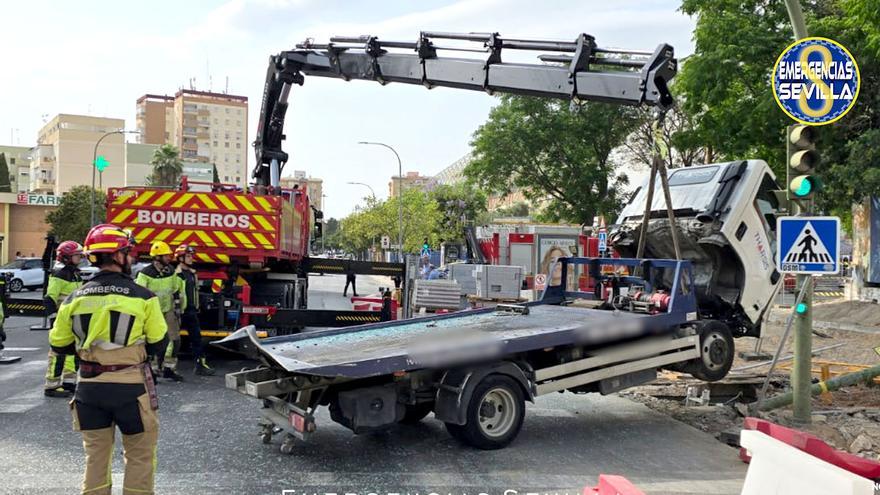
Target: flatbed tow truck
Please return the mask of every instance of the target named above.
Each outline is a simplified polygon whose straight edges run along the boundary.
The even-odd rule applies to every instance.
[[[654,379],[659,368],[687,373],[707,382],[725,377],[734,359],[734,337],[761,335],[761,324],[782,280],[773,263],[776,218],[786,207],[768,164],[755,159],[673,170],[668,179],[668,206],[656,183],[653,194],[647,194],[650,181],[635,192],[608,236],[620,258],[559,258],[548,274],[548,286],[538,301],[422,318],[259,339],[253,327],[244,327],[215,345],[248,355],[262,363],[256,368],[226,375],[226,387],[261,400],[261,440],[270,444],[274,435],[282,435],[281,452],[292,453],[295,440],[307,440],[316,429],[315,411],[327,405],[332,420],[360,433],[402,422],[416,422],[433,412],[454,438],[480,449],[498,449],[510,444],[522,427],[525,403],[550,392],[610,393]],[[270,58],[256,142],[258,183],[275,184],[287,154],[280,149],[290,89],[310,76],[406,83],[543,97],[656,107],[659,116],[674,103],[667,84],[677,71],[672,47],[662,43],[653,52],[598,48],[590,35],[582,34],[574,42],[501,38],[497,33],[421,33],[417,42],[386,42],[372,36],[331,38],[330,44],[304,43]],[[539,56],[541,64],[501,62],[501,52],[532,50],[558,52]],[[486,60],[439,57],[438,49],[486,52]],[[573,282],[584,272],[594,280],[594,293],[578,292]],[[436,40],[482,43],[480,49],[436,46]],[[669,234],[675,229],[680,239],[682,259],[678,258]],[[645,238],[645,258],[634,258],[639,237]]]
[[[284,434],[281,452],[291,453],[295,439],[306,440],[316,429],[315,410],[328,405],[333,419],[359,434],[401,422],[416,422],[433,412],[453,437],[480,449],[503,448],[516,437],[524,420],[525,402],[549,393],[566,391],[607,394],[655,379],[657,369],[665,367],[688,371],[708,379],[724,377],[732,362],[733,340],[722,324],[698,320],[692,269],[689,261],[582,258],[560,258],[562,274],[560,285],[547,289],[539,301],[409,320],[319,331],[260,340],[250,326],[214,344],[259,359],[264,366],[226,375],[227,387],[263,401],[261,412],[262,440],[269,444],[274,434]],[[612,307],[591,293],[566,291],[567,275],[573,266],[581,266],[619,295]],[[601,274],[602,265],[635,269],[648,277]],[[664,287],[663,298],[643,299],[640,294],[657,294]]]

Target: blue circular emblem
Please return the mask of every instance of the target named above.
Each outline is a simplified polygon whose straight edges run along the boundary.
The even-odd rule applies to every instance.
[[[830,39],[818,37],[811,37],[799,40],[792,44],[779,56],[774,67],[772,79],[775,99],[784,112],[797,122],[808,125],[825,125],[839,120],[851,109],[857,99],[860,83],[859,69],[853,56],[844,46]]]

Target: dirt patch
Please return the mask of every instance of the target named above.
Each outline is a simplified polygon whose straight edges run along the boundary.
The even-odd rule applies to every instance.
[[[880,332],[880,304],[868,302],[854,301],[833,301],[835,302],[815,303],[813,309],[813,316],[814,320],[849,324],[877,328]]]
[[[786,426],[810,432],[836,448],[871,459],[880,461],[880,386],[857,385],[832,392],[827,397],[815,397],[812,402],[813,422],[809,425],[796,425],[793,421],[790,407],[764,413],[750,412],[749,407],[738,398],[719,397],[715,400],[710,396],[708,405],[686,405],[687,388],[692,388],[692,395],[699,398],[706,384],[685,375],[666,374],[655,383],[626,390],[620,394],[644,404],[650,408],[716,437],[720,442],[735,445],[745,416],[755,416]],[[788,380],[781,377],[773,379],[768,397],[787,391]]]

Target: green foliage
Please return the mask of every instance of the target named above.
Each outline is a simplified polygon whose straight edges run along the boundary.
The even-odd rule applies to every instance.
[[[785,127],[792,123],[775,102],[770,78],[777,56],[795,40],[783,0],[683,0],[681,10],[698,18],[694,34],[696,53],[684,62],[673,86],[685,112],[694,119],[694,129],[680,133],[679,138],[701,143],[708,148],[714,161],[754,158],[765,159],[783,183],[785,175]],[[817,199],[820,210],[847,216],[852,202],[871,192],[880,164],[871,146],[876,146],[877,138],[871,131],[880,129],[880,12],[876,0],[811,0],[803,4],[809,35],[832,38],[846,46],[859,64],[862,81],[857,103],[844,118],[833,124],[819,128],[819,150],[823,160],[817,170],[826,187]]]
[[[46,220],[50,227],[50,233],[56,236],[59,241],[70,240],[82,243],[91,226],[90,222],[91,186],[81,185],[72,188],[62,196],[58,208],[47,213]],[[96,219],[98,223],[104,223],[106,215],[106,196],[103,191],[97,190],[95,195],[96,201]]]
[[[429,194],[430,198],[434,200],[442,214],[439,236],[446,241],[462,240],[465,226],[472,224],[486,210],[487,196],[483,191],[466,182],[453,185],[439,185],[432,189]]]
[[[587,103],[570,106],[569,102],[529,97],[505,95],[491,112],[488,121],[476,131],[472,142],[474,159],[464,170],[465,175],[489,192],[504,194],[515,188],[522,190],[528,199],[536,202],[547,200],[543,215],[549,219],[591,224],[594,216],[599,212],[612,216],[620,206],[622,186],[627,182],[626,176],[616,173],[616,165],[608,155],[640,124],[640,115],[637,109],[599,103]]]
[[[216,165],[215,163],[214,165],[212,165],[213,178],[212,180],[214,184],[220,183],[220,179]]]
[[[176,187],[179,185],[183,170],[183,163],[179,156],[179,151],[175,146],[166,144],[155,151],[150,163],[153,167],[153,173],[146,179],[149,185],[161,187]]]
[[[367,208],[355,212],[340,222],[341,244],[347,251],[356,252],[365,250],[375,243],[377,247],[383,234],[392,238],[392,244],[396,244],[398,236],[398,198],[394,197],[382,202],[369,199]],[[425,237],[429,238],[432,245],[437,245],[442,235],[443,214],[440,210],[438,203],[427,193],[421,190],[413,188],[403,190],[403,218],[404,252],[418,252]]]
[[[519,202],[507,207],[499,208],[492,212],[493,218],[504,218],[515,217],[513,218],[529,217],[530,213],[530,208],[527,202]]]
[[[675,80],[675,90],[684,111],[694,119],[694,128],[680,137],[698,141],[709,149],[712,161],[752,158],[765,159],[779,173],[784,173],[784,127],[790,122],[775,101],[769,78],[777,57],[793,38],[784,3],[780,0],[683,0],[681,10],[698,18],[693,35],[696,46],[696,52],[684,62]]]
[[[5,155],[5,153],[0,153],[0,192],[11,192],[10,174]]]

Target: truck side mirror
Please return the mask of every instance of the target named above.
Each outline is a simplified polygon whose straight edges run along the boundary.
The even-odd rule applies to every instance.
[[[321,222],[317,222],[315,223],[314,232],[314,239],[320,239],[323,235],[323,223]]]

